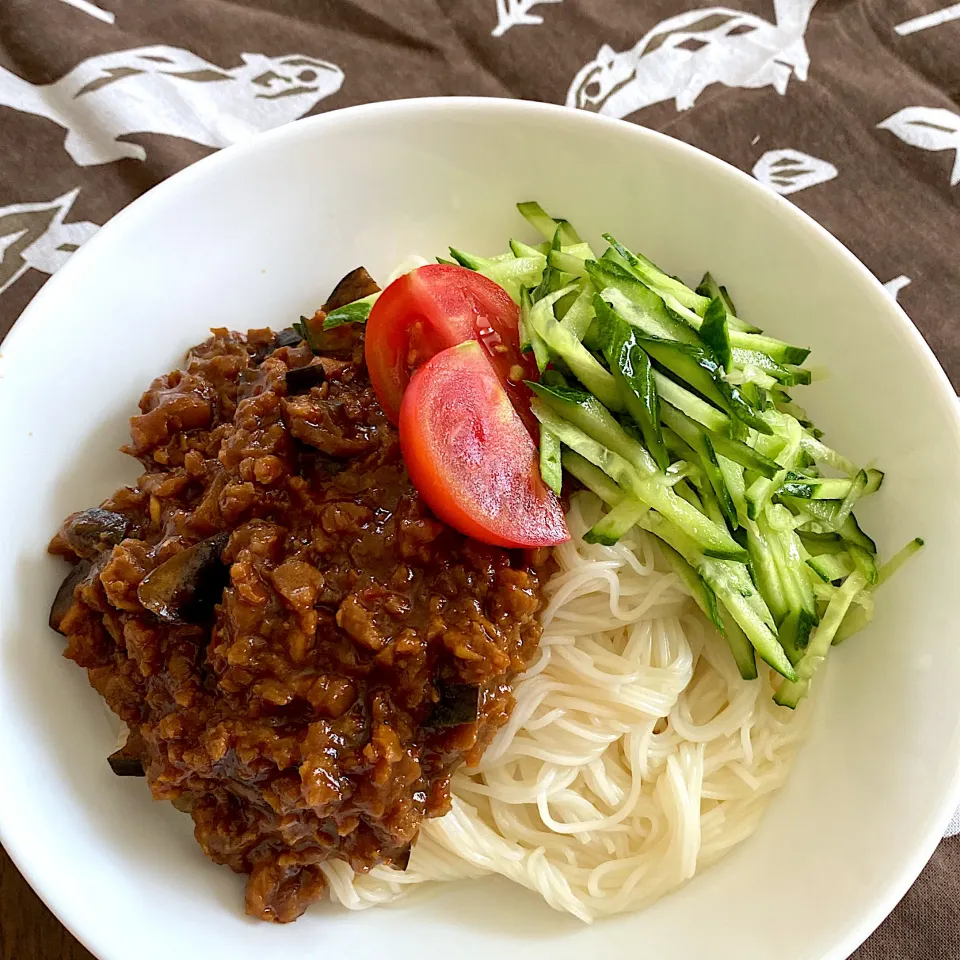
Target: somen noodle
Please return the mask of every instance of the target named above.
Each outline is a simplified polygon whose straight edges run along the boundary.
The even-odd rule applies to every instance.
[[[773,704],[770,672],[762,663],[759,681],[743,681],[723,640],[690,600],[680,579],[663,564],[654,540],[637,528],[613,546],[587,544],[582,537],[601,516],[601,502],[589,492],[575,494],[567,518],[572,540],[554,550],[559,569],[547,585],[543,635],[538,657],[516,686],[516,709],[475,769],[462,770],[453,777],[453,807],[444,818],[425,821],[405,872],[377,866],[367,875],[357,875],[342,861],[330,859],[323,866],[333,897],[349,908],[363,908],[401,897],[413,884],[500,874],[539,893],[549,905],[587,920],[641,907],[677,887],[753,832],[770,797],[785,781],[805,726],[806,708],[790,711]]]

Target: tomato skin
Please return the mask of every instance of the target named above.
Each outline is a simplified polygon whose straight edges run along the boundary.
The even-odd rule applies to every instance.
[[[401,448],[410,479],[437,516],[460,532],[487,543],[508,548],[550,546],[569,539],[561,504],[540,478],[537,448],[479,343],[470,340],[440,352],[414,373],[402,400],[399,423]]]
[[[397,424],[404,393],[412,372],[438,352],[469,340],[479,340],[518,409],[525,412],[529,395],[522,379],[536,379],[536,368],[529,358],[521,354],[518,334],[519,308],[500,286],[480,274],[457,265],[431,264],[419,268],[397,279],[385,289],[373,307],[366,324],[365,357],[372,385],[388,418]]]

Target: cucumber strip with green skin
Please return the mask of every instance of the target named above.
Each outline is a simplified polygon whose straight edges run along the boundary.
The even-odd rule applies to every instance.
[[[850,544],[849,553],[857,570],[869,585],[875,585],[879,577],[879,573],[875,555],[857,544]]]
[[[717,495],[714,489],[703,473],[690,475],[693,482],[699,477],[699,482],[697,489],[702,506],[702,512],[717,525],[721,527],[731,527],[728,517],[722,509]]]
[[[771,358],[766,354],[754,350],[739,348],[731,348],[732,361],[735,366],[741,369],[748,366],[757,368],[784,386],[804,385],[810,383],[812,378],[810,370],[791,364],[781,364]]]
[[[738,330],[749,333],[758,333],[762,332],[759,328],[746,323],[737,316],[735,307],[727,291],[726,287],[719,285],[709,272],[707,272],[696,289],[696,293],[709,299],[720,298],[726,308],[728,315],[728,324],[730,329]]]
[[[764,534],[759,528],[756,522],[748,519],[745,525],[747,532],[747,548],[758,587],[776,623],[782,622],[788,612],[788,602],[773,555],[773,551]]]
[[[709,303],[708,299],[698,294],[681,282],[671,277],[658,268],[648,259],[634,254],[621,244],[611,234],[602,234],[604,238],[628,264],[635,276],[661,296],[665,293],[673,297],[685,307],[703,317]]]
[[[819,478],[812,478],[790,471],[778,491],[778,495],[791,496],[801,499],[844,500],[849,494],[855,479]],[[860,495],[862,497],[876,492],[882,484],[884,475],[880,470],[866,469],[867,481]]]
[[[708,558],[699,553],[686,537],[661,516],[651,511],[638,524],[666,542],[681,554],[704,579],[741,628],[760,657],[781,675],[790,679],[796,679],[795,671],[778,641],[772,618],[762,598],[753,586],[746,567],[741,563]]]
[[[561,325],[578,339],[582,341],[596,316],[593,304],[595,290],[590,280],[582,281],[579,294],[561,321]]]
[[[644,264],[651,270],[666,276],[666,272],[650,259],[639,253],[635,254],[627,250],[619,244],[609,245],[602,258],[613,262],[630,272],[634,264],[639,262]],[[674,276],[673,281],[679,282]]]
[[[782,587],[787,619],[791,620],[786,636],[781,636],[781,642],[793,663],[806,644],[810,628],[818,622],[816,601],[805,563],[805,552],[798,536],[789,524],[790,516],[783,505],[769,505],[758,519],[757,526],[767,544]],[[787,514],[786,518],[778,518],[779,510]]]
[[[373,305],[380,296],[380,291],[359,300],[351,302],[333,310],[324,317],[323,330],[329,330],[346,323],[365,323],[368,318]]]
[[[556,224],[560,233],[561,243],[564,246],[572,246],[581,244],[583,241],[576,230],[568,220],[561,218],[554,218]]]
[[[875,542],[863,532],[852,513],[834,530],[838,503],[829,501],[806,501],[786,496],[782,498],[782,502],[796,512],[799,516],[810,519],[803,522],[797,529],[802,538],[807,542],[822,540],[831,541],[838,536],[842,542],[858,545],[874,555],[877,551]]]
[[[677,494],[694,506],[720,527],[727,527],[729,522],[721,507],[716,493],[707,477],[707,471],[700,455],[673,431],[668,426],[663,430],[666,447],[672,455],[681,457],[688,465],[687,475],[684,479],[690,482],[675,482],[674,487]]]
[[[544,404],[560,417],[585,433],[588,437],[607,448],[628,462],[644,478],[656,475],[659,471],[656,462],[643,445],[630,436],[595,396],[575,389],[551,386],[540,383],[527,382],[527,386]]]
[[[786,386],[807,385],[811,383],[813,378],[812,370],[795,364],[782,364],[780,369],[786,372],[779,376],[770,374],[782,384]]]
[[[700,553],[692,540],[657,513],[647,512],[638,524],[678,552],[699,573],[721,601],[721,616],[725,610],[731,619],[743,632],[753,647],[769,665],[786,677],[796,679],[796,674],[777,640],[773,627],[773,620],[761,597],[757,596],[744,564],[711,559]],[[562,464],[567,471],[609,505],[619,504],[626,495],[625,491],[599,468],[572,450],[563,449]],[[734,632],[724,616],[725,631],[729,641]],[[756,606],[750,604],[751,594]]]
[[[630,271],[630,265],[612,246],[607,248],[599,259],[604,262],[612,263],[628,272]]]
[[[833,553],[824,553],[807,559],[806,564],[812,569],[819,579],[826,583],[830,583],[841,580],[847,576],[853,571],[854,565],[849,553],[845,549],[843,552]]]
[[[781,683],[774,698],[779,705],[795,708],[808,691],[811,678],[826,658],[833,640],[846,614],[855,595],[865,584],[864,578],[856,571],[850,575],[829,602],[827,609],[804,654],[796,666],[797,680]]]
[[[584,262],[588,273],[601,298],[608,302],[624,320],[644,331],[647,335],[702,346],[703,342],[695,328],[674,316],[667,309],[661,297],[620,266],[608,260],[588,261]]]
[[[473,255],[450,247],[449,251],[454,261],[460,265],[472,270],[479,272],[481,268],[488,266],[494,263],[492,259]]]
[[[720,286],[708,270],[703,276],[695,291],[701,296],[709,300],[720,297]]]
[[[556,269],[547,262],[543,270],[541,282],[531,291],[531,298],[534,303],[565,286],[566,282],[561,279],[564,275],[562,271]],[[561,242],[560,230],[557,226],[546,256],[549,256],[550,251],[560,250]]]
[[[584,259],[578,257],[572,254],[566,253],[561,250],[551,250],[547,256],[547,261],[552,268],[563,271],[579,278],[587,278],[587,273]]]
[[[685,479],[675,484],[674,487],[676,494],[692,506],[698,511],[706,515],[707,511],[698,493],[699,488],[695,489],[693,485]]]
[[[706,309],[700,331],[701,337],[711,349],[724,370],[729,372],[733,364],[733,356],[728,325],[727,312],[722,300],[718,297],[710,301]]]
[[[759,410],[765,409],[761,401],[761,391],[767,392],[778,387],[778,382],[757,368],[753,367],[734,367],[723,376],[727,382],[738,386],[747,402]]]
[[[917,537],[909,542],[880,567],[878,571],[877,586],[881,585],[888,580],[910,559],[924,546],[924,539]]]
[[[544,341],[551,352],[563,359],[576,378],[607,408],[617,411],[625,410],[625,404],[612,374],[603,367],[583,344],[553,316],[552,309],[554,303],[570,292],[570,288],[564,288],[548,295],[534,304],[527,319],[528,327]]]
[[[652,337],[640,337],[640,343],[652,359],[688,384],[727,413],[760,432],[769,434],[773,431],[763,418],[747,402],[738,387],[723,379],[722,369],[708,349]]]
[[[782,364],[802,364],[810,352],[809,348],[798,347],[780,340],[760,334],[750,334],[734,330],[730,330],[730,337],[731,347],[759,352]]]
[[[538,202],[534,201],[517,203],[517,209],[520,213],[531,225],[536,230],[548,241],[552,241],[558,225],[558,221],[547,214]],[[568,242],[577,242],[575,239]]]
[[[733,528],[738,527],[738,519],[735,506],[725,483],[711,438],[697,424],[669,405],[665,405],[661,413],[664,424],[669,427],[695,451],[702,469],[717,499],[720,511],[727,524]]]
[[[509,245],[512,253],[517,259],[526,258],[539,258],[542,266],[546,266],[546,254],[534,246],[529,245],[519,240],[511,239]]]
[[[728,416],[659,371],[654,369],[653,374],[654,382],[659,398],[710,430],[712,435],[729,435],[732,430],[732,423]]]
[[[545,372],[550,362],[550,357],[548,347],[537,331],[532,328],[531,321],[532,306],[530,290],[526,287],[520,287],[520,308],[518,332],[520,337],[521,351],[526,352],[532,350],[539,370],[541,374]]]
[[[645,477],[624,458],[597,441],[573,424],[565,420],[540,399],[534,399],[530,407],[538,420],[558,436],[561,442],[605,471],[614,481],[637,499],[656,510],[688,537],[705,556],[736,560],[745,558],[746,553],[726,531],[676,495],[662,474]]]
[[[616,543],[634,527],[650,509],[646,505],[631,497],[626,497],[616,505],[584,535],[584,541],[590,543],[596,543],[610,546]]]
[[[660,548],[665,558],[673,570],[685,584],[692,598],[700,609],[714,625],[721,635],[725,635],[725,626],[719,612],[715,593],[696,571],[675,549],[665,542],[661,540]],[[743,636],[752,657],[753,649]]]
[[[726,286],[720,284],[720,295],[724,301],[730,314],[739,319],[737,311],[733,301],[729,294]],[[748,324],[741,320],[739,322],[743,324],[743,328],[745,332],[754,332],[759,333],[763,331],[759,328]]]
[[[806,571],[804,551],[796,532],[774,522],[774,509],[787,510],[781,505],[768,505],[757,520],[757,528],[762,534],[768,547],[782,587],[787,613],[805,611],[816,621],[816,603],[812,585]]]
[[[595,494],[609,506],[615,506],[628,496],[625,490],[616,483],[601,469],[571,449],[563,447],[561,451],[561,460],[562,468],[572,475],[586,488]]]
[[[499,260],[477,257],[451,247],[450,252],[452,257],[463,266],[482,274],[503,288],[516,303],[520,302],[520,287],[535,287],[541,283],[544,270],[543,260],[538,257],[518,258],[513,257],[506,260]]]
[[[794,608],[789,611],[778,631],[778,639],[788,658],[794,666],[801,660],[808,645],[811,632],[816,625],[814,618],[805,610],[798,608]]]
[[[741,441],[735,440],[710,430],[709,435],[717,454],[725,457],[763,476],[772,479],[780,469],[777,463]]]
[[[646,446],[662,471],[671,464],[664,444],[660,418],[660,407],[648,359],[644,367],[645,354],[639,347],[635,351],[625,344],[620,349],[620,357],[610,359],[614,380],[629,413],[640,428]]]
[[[561,444],[558,438],[548,429],[541,425],[539,453],[541,477],[546,485],[559,497],[562,489]]]
[[[640,428],[646,446],[662,471],[669,467],[669,457],[664,443],[660,422],[661,412],[652,369],[648,356],[639,343],[634,330],[608,309],[601,320],[601,340],[605,357],[611,370],[616,387],[627,411]]]
[[[867,588],[870,594],[891,577],[896,571],[922,548],[924,541],[920,538],[914,538],[879,568],[877,575],[877,581],[874,586]],[[851,606],[844,618],[833,640],[833,645],[837,645],[868,625],[872,617],[872,607],[868,608],[861,605]]]
[[[848,553],[848,544],[837,534],[825,535],[821,538],[800,532],[800,536],[804,548],[810,556],[814,558],[825,555],[838,555]]]
[[[790,495],[785,495],[783,500],[791,505],[799,503],[799,510],[812,518],[797,529],[818,533],[842,533],[841,529],[851,515],[853,508],[869,481],[866,471],[861,470],[851,482],[850,488],[843,500],[839,502],[819,500],[800,500]]]
[[[723,632],[741,677],[745,680],[756,680],[758,676],[754,647],[724,604],[718,603],[719,612],[724,628]]]
[[[793,678],[795,673],[775,633],[744,595],[743,590],[753,588],[746,567],[741,564],[731,564],[727,562],[705,558],[698,570],[742,629],[761,658],[770,666],[784,677]],[[731,583],[732,573],[723,567],[737,566],[740,571]]]
[[[799,451],[802,431],[798,422],[790,418],[784,418],[780,423],[786,434],[784,446],[774,459],[781,468],[774,478],[760,477],[751,484],[746,493],[748,513],[751,519],[756,519],[769,501],[774,492],[778,490],[788,473],[794,466]]]
[[[734,504],[740,526],[743,527],[747,518],[747,509],[745,497],[744,467],[737,462],[723,455],[716,443],[717,438],[713,437],[719,467],[724,478],[724,482]]]
[[[699,331],[701,326],[696,319],[703,316],[709,301],[678,281],[654,267],[644,258],[638,258],[608,235],[604,234],[605,238],[628,265],[625,271],[633,275],[662,297],[665,306],[673,306],[675,312]],[[809,349],[797,347],[783,341],[753,333],[747,333],[733,327],[741,325],[729,322],[731,347],[757,350],[782,363],[801,364],[809,354]],[[603,284],[597,283],[598,289],[602,289]]]
[[[460,265],[456,261],[442,257],[438,256],[435,259],[438,264],[447,265]]]

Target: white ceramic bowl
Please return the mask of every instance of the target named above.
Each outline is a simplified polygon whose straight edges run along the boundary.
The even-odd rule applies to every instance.
[[[394,960],[429,955],[527,960],[636,955],[682,960],[819,960],[845,957],[897,902],[930,854],[959,798],[960,722],[957,572],[960,567],[960,418],[950,385],[915,329],[864,267],[818,225],[740,172],[682,143],[634,126],[560,108],[510,101],[450,99],[397,102],[345,110],[296,123],[204,160],[149,192],[102,230],[39,294],[4,344],[0,361],[0,523],[0,837],[19,868],[63,922],[103,960],[374,956],[386,948]],[[322,905],[286,928],[257,923],[242,915],[242,879],[206,860],[193,840],[189,818],[150,800],[143,781],[117,780],[103,760],[113,747],[112,727],[82,671],[60,657],[62,642],[46,627],[47,610],[64,568],[44,553],[47,539],[67,512],[94,504],[137,474],[135,463],[117,452],[142,389],[212,327],[282,326],[319,305],[335,280],[360,262],[381,278],[408,252],[440,253],[450,243],[476,252],[496,252],[524,226],[512,206],[531,197],[570,218],[594,240],[607,229],[688,280],[708,268],[729,285],[743,316],[788,339],[809,344],[833,377],[805,391],[805,401],[840,450],[886,469],[887,482],[864,516],[885,552],[920,534],[928,547],[881,592],[875,625],[833,655],[812,737],[758,832],[720,864],[645,912],[587,925],[551,911],[531,893],[496,880],[453,885],[400,906],[353,914]]]

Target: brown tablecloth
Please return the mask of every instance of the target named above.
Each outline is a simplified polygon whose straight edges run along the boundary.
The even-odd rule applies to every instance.
[[[5,333],[40,286],[99,226],[149,187],[215,149],[308,114],[375,100],[432,95],[512,96],[565,104],[652,126],[728,160],[800,205],[857,254],[912,316],[953,380],[960,385],[960,4],[934,0],[729,0],[730,6],[704,6],[704,0],[111,0],[0,0],[0,335]],[[886,923],[855,955],[859,960],[960,959],[960,838],[944,841],[919,881]],[[0,955],[6,960],[89,957],[49,915],[3,855],[0,859]]]

